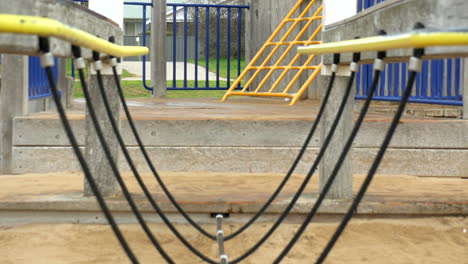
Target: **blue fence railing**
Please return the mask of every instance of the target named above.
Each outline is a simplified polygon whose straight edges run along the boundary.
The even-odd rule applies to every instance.
[[[454,105],[463,105],[463,96],[462,94],[464,82],[463,74],[462,59],[446,59],[428,60],[424,61],[422,72],[417,75],[416,87],[409,102],[433,104]],[[375,100],[390,101],[399,101],[406,83],[408,75],[407,63],[393,63],[387,65],[385,71],[381,73],[381,78],[379,87],[374,98]],[[370,89],[373,75],[373,65],[361,65],[360,71],[356,77],[356,99],[365,99],[369,89]],[[357,9],[360,12],[386,0],[358,0]]]
[[[244,10],[249,8],[249,5],[225,5],[203,4],[187,4],[167,3],[168,25],[168,35],[172,37],[169,53],[172,59],[169,63],[169,83],[168,90],[225,90],[229,89],[233,80],[241,74],[244,62],[243,25]],[[148,29],[147,22],[147,10],[152,7],[152,3],[136,2],[124,2],[125,5],[142,6],[142,24],[140,45],[145,46],[149,44],[147,36]],[[143,86],[149,90],[153,89],[147,83],[147,57],[142,56],[142,74]],[[77,2],[88,2],[88,0],[73,0]]]
[[[28,95],[30,100],[43,98],[48,97],[52,95],[50,88],[49,83],[43,69],[40,64],[40,57],[29,57],[29,84]],[[55,65],[53,68],[53,73],[57,83],[58,70],[57,64],[59,60],[55,59]]]

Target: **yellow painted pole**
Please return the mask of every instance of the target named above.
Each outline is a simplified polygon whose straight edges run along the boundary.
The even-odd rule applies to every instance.
[[[137,56],[149,54],[149,49],[145,47],[127,46],[123,46],[114,44],[90,34],[81,30],[70,27],[58,21],[52,19],[32,16],[28,16],[5,14],[0,14],[0,33],[9,33],[33,35],[37,35],[43,37],[55,37],[69,42],[77,46],[83,47],[118,57]]]

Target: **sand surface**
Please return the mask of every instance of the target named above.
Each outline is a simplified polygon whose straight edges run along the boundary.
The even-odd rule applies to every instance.
[[[327,263],[451,263],[468,263],[468,218],[453,218],[391,219],[354,219],[328,258]],[[109,227],[105,225],[62,224],[64,225],[31,225],[7,227],[0,227],[0,263],[129,263]],[[283,263],[314,263],[316,257],[336,227],[336,223],[313,223],[290,253]],[[296,230],[298,225],[286,224],[257,252],[243,263],[271,263]],[[121,225],[124,234],[138,257],[141,263],[164,263],[161,258],[137,225]],[[202,263],[188,251],[184,247],[163,225],[155,224],[150,227],[176,263]],[[253,226],[242,235],[226,244],[226,249],[231,259],[238,256],[253,245],[271,224],[265,223]],[[177,225],[181,232],[201,251],[216,259],[217,244],[199,235],[193,228],[186,225]],[[240,226],[236,224],[226,224],[225,229],[228,234]],[[216,228],[209,225],[205,228]]]

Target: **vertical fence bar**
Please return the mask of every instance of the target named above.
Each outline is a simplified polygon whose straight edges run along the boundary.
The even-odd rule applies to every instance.
[[[404,89],[405,86],[407,81],[407,63],[402,63],[401,66],[402,71],[401,72],[401,83],[400,87],[403,87],[401,88]],[[402,93],[403,93],[403,90],[402,89]]]
[[[453,70],[452,72],[453,61],[452,59],[448,59],[447,62],[447,98],[450,99],[454,99],[453,95],[452,94],[452,83]]]
[[[219,88],[220,86],[220,80],[219,76],[220,72],[220,42],[221,32],[220,34],[221,28],[221,20],[220,22],[221,15],[220,11],[221,11],[219,7],[217,7],[216,12],[216,74],[216,88]]]
[[[198,62],[199,56],[198,51],[199,53],[199,46],[198,48],[199,42],[198,44],[199,38],[199,6],[195,7],[195,84],[194,86],[197,90],[198,86]]]
[[[146,47],[147,43],[146,36],[147,36],[146,31],[146,26],[147,14],[146,16],[147,7],[148,6],[144,5],[142,7],[143,12],[142,31],[142,40],[141,43],[143,44],[141,45]],[[146,81],[146,62],[147,58],[146,56],[142,56],[142,70],[143,82],[143,86],[148,90],[152,90],[152,88],[147,86]]]
[[[423,63],[422,78],[422,94],[423,98],[427,98],[428,96],[428,88],[429,82],[428,78],[429,72],[429,63],[428,61],[424,61]]]
[[[177,88],[176,79],[176,73],[177,53],[177,7],[175,6],[173,6],[173,50],[173,87],[174,89]]]
[[[238,8],[238,34],[237,53],[237,72],[238,72],[237,76],[240,76],[241,74],[241,51],[242,45],[241,47],[242,41],[241,43],[242,39],[241,33],[242,29],[242,9],[240,8]],[[241,87],[241,83],[239,83],[238,88],[240,89]]]
[[[385,70],[380,73],[381,77],[380,75],[380,84],[379,95],[381,96],[385,94],[385,85],[386,81],[385,74],[386,76],[385,71]]]
[[[232,9],[229,7],[227,10],[227,87],[228,89],[231,85],[230,86],[231,81],[230,80],[231,60],[231,25]]]
[[[183,10],[184,12],[184,88],[188,88],[187,75],[187,68],[188,52],[187,48],[188,30],[188,11],[186,6],[185,5]]]
[[[461,79],[461,69],[462,71],[461,63],[461,59],[459,58],[457,58],[455,68],[456,68],[455,73],[455,91],[456,97],[462,100],[461,89],[460,89],[462,77]],[[464,103],[466,103],[465,101]]]
[[[210,26],[210,8],[208,7],[206,7],[206,24],[205,28],[206,32],[205,51],[205,56],[206,68],[205,66],[206,72],[206,88],[209,88],[209,68],[210,48],[210,30],[209,32]]]
[[[395,63],[394,68],[395,66],[394,71],[395,76],[394,85],[394,96],[400,96],[400,65],[399,63]]]

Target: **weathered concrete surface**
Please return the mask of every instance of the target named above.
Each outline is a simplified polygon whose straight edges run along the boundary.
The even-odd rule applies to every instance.
[[[336,129],[328,147],[322,159],[320,167],[320,189],[323,189],[335,166],[350,134],[353,126],[354,89],[352,89],[347,99],[346,105],[339,124]],[[334,89],[332,91],[320,125],[320,146],[323,146],[326,139],[329,135],[331,126],[335,120],[340,106],[345,95],[345,92],[349,77],[336,77]],[[352,197],[352,165],[349,153],[328,193],[327,197],[333,199],[348,199]],[[321,76],[318,86],[326,89],[330,77]],[[322,94],[326,93],[323,90]]]
[[[13,173],[12,162],[13,157],[12,154],[14,132],[14,118],[20,116],[26,115],[28,111],[28,58],[24,56],[10,55],[2,55],[2,64],[8,67],[3,67],[2,72],[3,77],[0,89],[0,174]]]
[[[5,13],[23,15],[46,17],[57,20],[62,23],[87,32],[93,35],[97,35],[106,40],[111,36],[115,37],[117,43],[122,43],[123,39],[123,34],[118,25],[106,18],[79,5],[74,4],[73,1],[65,0],[38,0],[34,1],[26,0],[11,1],[7,4],[0,5],[0,13]],[[37,36],[10,34],[0,34],[0,49],[4,53],[19,53],[27,55],[38,55],[38,40]],[[51,37],[51,51],[55,56],[64,57],[71,57],[70,43]],[[87,59],[91,59],[91,51],[87,49],[83,49],[83,57]]]
[[[414,26],[416,22],[421,22],[429,29],[443,30],[458,29],[463,29],[468,22],[468,17],[465,12],[468,8],[468,2],[464,0],[448,0],[444,1],[436,0],[388,0],[344,21],[327,26],[323,32],[323,42],[330,42],[353,39],[357,36],[362,37],[376,36],[379,30],[384,30],[389,34],[399,34],[413,31]],[[427,57],[432,57],[441,54],[452,54],[452,56],[468,55],[468,47],[449,47],[447,48],[435,47],[426,49]],[[410,56],[412,52],[410,49],[400,50],[392,50],[388,52],[388,60],[398,60],[402,57]],[[362,60],[372,60],[375,56],[375,52],[365,52],[362,56]],[[342,62],[347,62],[351,61],[351,54],[343,54],[342,58]],[[324,64],[332,64],[332,56],[324,56]]]
[[[143,141],[150,151],[158,168],[165,170],[187,171],[200,170],[227,171],[285,172],[289,167],[311,126],[319,103],[308,101],[301,102],[294,108],[284,106],[281,101],[277,104],[249,103],[249,100],[232,100],[223,104],[209,100],[201,99],[189,102],[184,100],[154,100],[129,101]],[[381,173],[396,174],[451,176],[462,177],[467,175],[466,166],[468,143],[468,121],[458,119],[423,118],[407,116],[402,120],[382,166]],[[14,125],[14,157],[15,171],[19,173],[32,172],[43,172],[79,169],[57,116],[50,113],[42,113],[28,117],[16,118]],[[377,112],[381,114],[369,114],[365,121],[356,141],[353,161],[355,173],[366,173],[380,144],[391,120],[393,106],[377,103],[372,106],[371,113]],[[78,105],[79,109],[72,109],[68,113],[80,144],[84,146],[84,114],[83,105]],[[136,163],[143,169],[147,169],[139,155],[126,121],[122,118],[122,132],[125,141],[134,154]],[[306,155],[307,165],[301,164],[298,171],[305,172],[316,152],[319,145],[318,131],[310,146],[312,151]],[[419,105],[409,105],[408,111],[419,110]],[[122,161],[120,165],[125,169],[126,163]],[[383,116],[384,109],[390,113]],[[425,106],[425,111],[430,111],[429,106]],[[52,163],[47,160],[59,160]]]
[[[104,151],[103,145],[98,137],[88,109],[87,108],[86,117],[85,154],[91,173],[95,179],[97,185],[102,191],[103,195],[108,196],[117,194],[121,191]],[[91,74],[89,80],[89,90],[93,106],[102,132],[109,150],[114,161],[118,161],[119,148],[118,142],[114,134],[99,88],[97,77],[95,74]],[[120,120],[120,104],[115,81],[113,75],[102,74],[104,88],[106,93],[106,97],[112,110],[112,115],[118,123]],[[84,188],[84,194],[88,196],[94,195],[87,181],[85,181]],[[107,61],[102,72],[104,73],[106,69],[111,67]]]
[[[282,179],[282,175],[275,174],[229,173],[197,173],[162,173],[163,178],[176,198],[187,212],[196,214],[229,213],[236,215],[255,213],[266,201]],[[468,189],[466,180],[456,179],[425,178],[406,176],[392,176],[378,175],[375,179],[358,210],[359,215],[399,215],[412,216],[449,215],[464,216],[468,215]],[[3,187],[0,191],[0,211],[24,211],[95,212],[100,210],[94,199],[81,196],[81,175],[77,173],[56,173],[43,175],[19,175],[1,177],[0,182]],[[267,210],[267,214],[277,214],[282,212],[303,179],[304,175],[295,175],[271,207]],[[309,211],[317,196],[318,184],[317,174],[307,189],[308,194],[302,197],[293,210],[293,214],[304,214]],[[145,174],[143,177],[154,197],[166,213],[176,213],[175,209],[157,186],[152,175]],[[133,176],[126,174],[125,179],[141,211],[148,213],[154,211],[145,199]],[[320,209],[320,214],[344,214],[351,203],[347,200],[326,200]],[[119,198],[107,199],[110,209],[116,212],[126,212],[130,210],[126,201]],[[362,183],[364,176],[354,175],[354,192]]]

